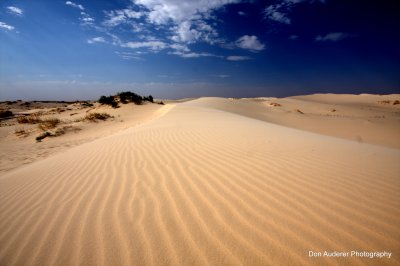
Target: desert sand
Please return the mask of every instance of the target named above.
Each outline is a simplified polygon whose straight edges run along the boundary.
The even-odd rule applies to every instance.
[[[342,95],[318,94],[298,97],[242,99],[206,98],[183,101],[165,101],[167,105],[147,104],[142,106],[128,105],[115,109],[95,105],[91,110],[70,106],[69,110],[48,115],[66,118],[96,111],[109,112],[114,118],[96,123],[84,122],[71,122],[68,132],[62,136],[45,138],[41,143],[35,143],[36,129],[25,128],[32,133],[24,137],[14,135],[16,123],[6,122],[0,129],[0,265],[400,265],[400,104],[395,104],[400,95]],[[349,252],[353,251],[390,252],[392,258],[332,257],[309,257],[309,252]]]

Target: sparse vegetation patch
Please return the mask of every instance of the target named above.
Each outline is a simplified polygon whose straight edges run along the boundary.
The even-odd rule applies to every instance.
[[[43,131],[57,127],[58,124],[61,123],[61,120],[57,118],[48,118],[40,121],[38,125],[39,129],[43,130]]]
[[[36,124],[42,121],[40,115],[41,114],[34,113],[36,114],[25,115],[27,116],[22,116],[17,118],[17,122],[21,124]]]
[[[22,127],[16,127],[14,131],[15,135],[19,137],[25,137],[29,135],[29,132],[24,129],[26,128]]]
[[[13,115],[13,113],[11,111],[7,110],[5,111],[1,110],[0,113],[0,118],[5,118],[14,116]]]
[[[98,120],[106,120],[112,116],[107,113],[98,113],[94,112],[93,113],[89,113],[84,117],[84,121],[85,120],[93,122],[96,122]]]

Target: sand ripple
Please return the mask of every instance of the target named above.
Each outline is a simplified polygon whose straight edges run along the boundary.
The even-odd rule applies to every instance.
[[[283,127],[221,111],[188,104],[172,107],[162,117],[147,124],[72,149],[66,152],[15,170],[0,177],[0,265],[310,265],[335,265],[339,264],[358,265],[399,265],[400,233],[398,227],[400,223],[400,180],[399,151],[392,149],[328,137]],[[392,251],[392,259],[378,259],[308,258],[308,250],[321,251],[347,251],[351,250]]]

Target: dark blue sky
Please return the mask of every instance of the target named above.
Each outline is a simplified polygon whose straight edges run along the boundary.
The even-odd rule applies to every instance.
[[[11,99],[96,99],[99,95],[128,90],[164,98],[178,98],[198,96],[251,97],[260,96],[284,96],[322,92],[343,93],[400,93],[400,52],[399,9],[394,1],[297,0],[254,1],[228,0],[100,0],[92,1],[34,0],[2,0],[0,4],[0,100]]]

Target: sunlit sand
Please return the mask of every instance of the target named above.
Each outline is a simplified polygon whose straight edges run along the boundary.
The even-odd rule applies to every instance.
[[[63,135],[45,137],[39,143],[34,139],[39,133],[36,125],[24,125],[25,134],[16,134],[21,125],[12,120],[3,120],[0,129],[0,265],[338,265],[399,265],[400,225],[400,104],[395,104],[400,95],[342,95],[318,94],[298,97],[241,99],[225,98],[202,98],[183,101],[164,101],[165,105],[147,103],[143,105],[126,104],[117,109],[98,105],[83,108],[80,104],[67,103],[62,105],[27,108],[19,112],[53,111],[43,116],[60,118],[66,127]],[[338,257],[310,256],[310,252],[384,251],[393,253],[390,260],[361,257]],[[93,123],[76,119],[92,112],[105,112],[114,117]]]

